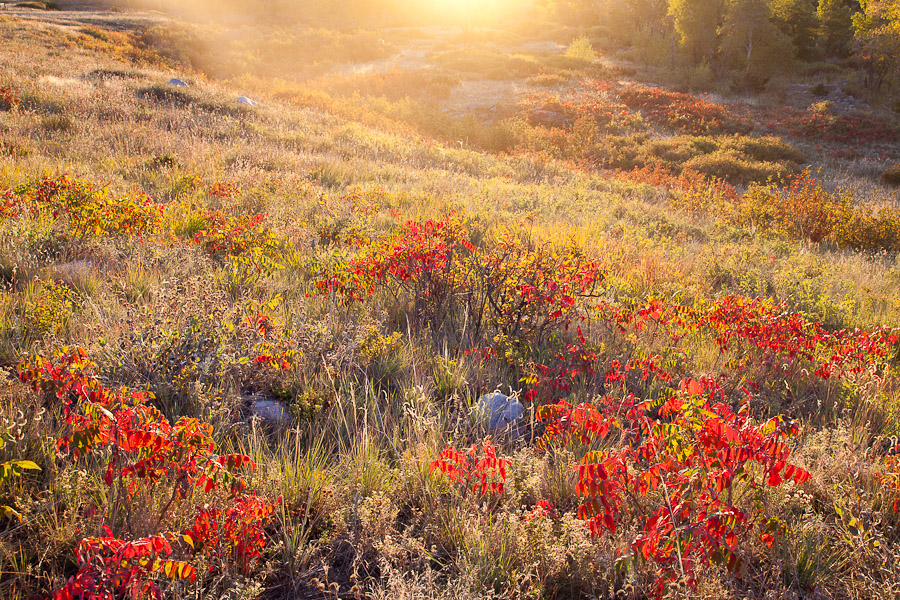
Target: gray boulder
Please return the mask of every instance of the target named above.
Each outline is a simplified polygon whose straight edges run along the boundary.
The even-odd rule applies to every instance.
[[[172,78],[167,82],[171,85],[181,87],[189,87],[189,85],[184,81],[180,79],[176,78]]]
[[[252,418],[257,418],[263,421],[279,424],[290,424],[291,420],[290,412],[284,404],[274,399],[258,398],[251,397],[250,414]]]
[[[480,397],[475,408],[476,419],[490,431],[501,431],[511,427],[515,427],[517,422],[524,415],[524,408],[517,398],[508,396],[497,391]]]
[[[241,96],[236,99],[237,103],[243,104],[249,106],[256,106],[257,104],[255,101],[245,96]]]

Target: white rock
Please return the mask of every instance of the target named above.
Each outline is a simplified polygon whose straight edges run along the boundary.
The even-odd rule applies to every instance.
[[[483,395],[477,402],[475,411],[478,422],[484,424],[489,431],[495,431],[504,430],[516,423],[524,413],[524,408],[517,398],[508,396],[498,392]]]
[[[176,78],[172,78],[167,82],[171,85],[177,86],[180,87],[189,87],[189,85],[184,81],[180,79]]]
[[[291,417],[289,412],[285,405],[278,401],[269,399],[253,399],[250,409],[251,416],[266,421],[282,424],[287,424],[291,422]]]
[[[235,100],[239,103],[244,104],[250,106],[256,106],[257,104],[256,102],[249,98],[245,96],[240,96]]]

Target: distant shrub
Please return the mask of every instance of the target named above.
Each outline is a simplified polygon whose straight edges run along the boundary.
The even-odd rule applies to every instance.
[[[205,96],[188,89],[178,88],[168,84],[155,84],[137,89],[136,94],[139,98],[162,104],[168,104],[178,108],[187,108],[192,107],[205,112],[233,116],[239,116],[247,113],[249,109],[246,105],[240,104],[229,98]]]
[[[793,179],[787,189],[780,189],[772,185],[753,185],[727,215],[726,219],[736,224],[751,225],[767,230],[776,230],[789,237],[817,242],[830,242],[838,246],[867,251],[900,250],[900,211],[889,208],[874,210],[869,207],[856,205],[848,193],[828,191],[806,171]]]
[[[756,138],[745,136],[697,136],[684,135],[649,141],[645,136],[604,136],[598,140],[593,150],[593,158],[605,167],[623,170],[657,168],[673,174],[684,172],[699,173],[737,185],[745,185],[752,182],[764,182],[771,178],[783,178],[798,171],[805,158],[801,151],[777,138],[771,137]]]
[[[806,110],[800,110],[785,106],[763,111],[763,124],[767,129],[802,138],[857,145],[890,142],[900,139],[900,127],[891,121],[872,114],[860,113],[834,113],[834,104],[828,101],[823,101],[814,104]]]
[[[131,233],[138,234],[148,233],[158,229],[162,220],[162,207],[143,195],[113,195],[108,190],[64,174],[57,176],[46,176],[18,186],[11,198],[14,203],[11,208],[17,214],[29,213],[50,215],[63,226],[69,235],[83,237]]]
[[[749,124],[743,119],[733,114],[725,105],[713,102],[709,99],[688,94],[639,85],[633,85],[622,89],[619,93],[619,98],[630,108],[640,110],[646,119],[652,123],[683,133],[699,134],[740,132],[749,129]]]
[[[764,91],[770,79],[770,77],[751,72],[746,72],[734,76],[731,82],[731,90],[735,93],[739,93],[758,94]]]
[[[57,333],[67,326],[72,316],[74,307],[74,295],[70,289],[52,281],[42,282],[35,286],[25,303],[23,318],[24,334],[32,339],[40,337],[49,333]]]
[[[172,104],[179,107],[191,106],[197,99],[190,93],[167,84],[153,84],[153,85],[141,88],[136,91],[139,98],[151,100],[156,102]]]
[[[0,110],[9,111],[17,108],[21,103],[21,99],[16,88],[9,86],[0,86]]]
[[[538,87],[556,87],[564,85],[569,82],[571,78],[558,73],[549,73],[547,74],[542,74],[531,77],[526,80],[526,84]]]
[[[152,170],[167,169],[172,169],[178,167],[180,163],[177,158],[169,154],[165,154],[161,155],[154,155],[151,159],[147,161],[147,167]]]
[[[707,136],[674,136],[674,137],[653,141],[646,145],[648,156],[657,157],[665,163],[680,165],[696,157],[713,152],[719,149],[719,143],[715,138]]]
[[[900,163],[895,163],[883,171],[881,175],[882,181],[890,185],[900,186]]]
[[[49,115],[41,118],[41,126],[47,131],[57,133],[67,133],[73,131],[75,127],[74,121],[69,117],[65,115]]]
[[[764,230],[779,231],[790,237],[819,242],[828,238],[839,222],[847,218],[851,209],[848,197],[834,194],[826,190],[807,172],[792,181],[788,189],[782,190],[772,184],[751,186],[742,198],[737,212],[732,214],[731,220],[738,224],[755,226]]]
[[[829,95],[829,91],[827,87],[824,83],[818,83],[810,89],[811,94],[816,97],[825,97]]]
[[[777,137],[771,136],[758,137],[758,138],[742,136],[728,139],[722,142],[723,147],[735,150],[755,160],[772,162],[785,161],[800,164],[806,163],[807,157],[803,151]]]
[[[30,154],[30,150],[24,141],[18,141],[9,139],[0,139],[0,154],[15,159],[25,158]]]
[[[613,96],[615,89],[611,86],[600,83],[589,84],[586,90],[580,90],[564,95],[545,93],[534,93],[524,99],[521,107],[533,115],[538,111],[544,111],[561,115],[563,120],[573,124],[583,117],[591,117],[595,122],[601,132],[609,134],[621,134],[635,132],[646,128],[640,115],[629,108]]]
[[[780,179],[790,173],[790,169],[779,163],[750,160],[733,150],[726,150],[717,151],[692,158],[684,163],[685,168],[719,179],[742,185],[772,179]]]
[[[592,62],[596,57],[593,47],[589,38],[587,35],[582,35],[571,42],[565,53],[566,57],[586,62]]]
[[[831,101],[827,100],[823,100],[813,103],[809,108],[810,112],[816,114],[822,115],[826,115],[831,114],[835,112],[835,104]]]
[[[703,91],[709,90],[715,84],[715,77],[709,62],[704,62],[699,65],[692,68],[688,75],[688,85],[692,90]]]
[[[143,78],[144,75],[136,71],[116,69],[99,68],[101,69],[95,69],[86,75],[87,78],[92,78],[104,81],[117,79],[121,80],[138,79]]]
[[[847,218],[839,222],[832,233],[832,240],[839,245],[865,251],[877,252],[883,250],[900,251],[900,212],[887,207],[876,210],[857,208],[853,209]]]
[[[800,65],[800,73],[806,76],[812,77],[817,76],[838,75],[844,72],[844,68],[840,65],[835,63],[820,61]]]
[[[480,148],[493,152],[510,152],[523,143],[529,132],[534,130],[520,119],[505,119],[488,125],[476,121],[472,123],[465,137],[469,139],[472,144]]]

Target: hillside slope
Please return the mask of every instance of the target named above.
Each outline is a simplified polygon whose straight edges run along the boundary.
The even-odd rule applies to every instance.
[[[44,11],[14,7],[0,14],[0,394],[0,505],[0,596],[22,598],[93,589],[173,597],[321,598],[528,597],[888,598],[897,596],[898,515],[896,388],[900,222],[886,186],[853,199],[834,187],[846,163],[792,156],[815,149],[747,131],[683,133],[624,102],[641,84],[592,92],[634,117],[616,134],[595,105],[542,101],[522,111],[583,111],[564,128],[545,127],[517,114],[488,124],[480,113],[426,128],[435,112],[406,112],[341,88],[342,80],[313,73],[307,85],[274,77],[207,75],[168,54],[159,33],[189,26],[156,12]],[[723,181],[680,166],[706,154],[787,169],[769,183]],[[525,415],[506,431],[492,430],[475,410],[479,397],[497,390],[521,398]],[[458,131],[501,133],[508,126],[516,145],[491,150],[492,138],[452,138]],[[602,146],[647,162],[597,169]],[[541,59],[560,72],[577,70],[549,54]],[[801,175],[810,162],[835,171]]]

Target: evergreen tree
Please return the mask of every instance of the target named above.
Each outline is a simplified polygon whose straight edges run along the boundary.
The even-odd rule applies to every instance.
[[[722,20],[724,4],[724,0],[669,0],[669,13],[673,19],[675,29],[679,37],[681,45],[690,55],[694,62],[700,64],[704,59],[712,62],[718,49],[718,31]]]
[[[818,6],[817,13],[820,25],[820,34],[826,55],[836,57],[846,57],[849,53],[853,35],[851,10],[840,0],[820,0]]]
[[[817,18],[815,5],[808,0],[772,0],[770,5],[773,21],[782,33],[790,37],[796,49],[798,57],[804,60],[809,60],[814,57],[819,26],[819,22]]]

